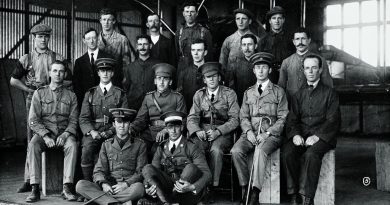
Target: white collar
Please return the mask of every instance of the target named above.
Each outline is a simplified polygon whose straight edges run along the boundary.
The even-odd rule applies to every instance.
[[[308,82],[307,81],[308,85],[313,85],[313,88],[316,88],[318,84],[320,79],[316,79],[318,80],[314,82]]]
[[[207,90],[209,98],[211,98],[212,94],[214,94],[214,96],[217,96],[217,94],[219,90],[220,87],[218,85],[217,89],[212,92],[208,89]]]
[[[261,84],[261,88],[264,92],[264,90],[270,81],[271,80],[267,79],[268,80],[262,83]],[[257,84],[256,82],[257,86],[258,88],[260,84],[257,82]]]
[[[112,82],[108,83],[107,85],[105,85],[101,83],[99,85],[103,93],[104,93],[104,88],[106,88],[108,93],[108,91],[109,91],[112,86]]]
[[[99,49],[98,48],[96,49],[92,52],[88,50],[88,55],[91,60],[91,53],[95,54],[94,55],[94,60],[96,60],[98,55]]]
[[[168,145],[169,151],[173,146],[174,143],[175,145],[175,147],[178,148],[178,146],[182,138],[182,134],[176,141],[173,141],[169,140],[169,147]]]
[[[150,36],[153,43],[154,44],[156,44],[158,42],[160,35],[154,36],[152,35]]]

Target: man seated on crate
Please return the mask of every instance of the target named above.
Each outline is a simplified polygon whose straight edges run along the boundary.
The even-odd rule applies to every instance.
[[[41,154],[48,149],[62,149],[64,153],[63,188],[62,196],[69,201],[77,200],[76,196],[72,193],[73,187],[74,174],[77,158],[77,144],[76,139],[78,116],[77,99],[74,92],[64,85],[64,79],[67,74],[65,65],[62,61],[56,60],[51,65],[49,70],[50,84],[39,88],[33,93],[29,115],[29,126],[33,132],[33,136],[28,146],[28,161],[29,165],[30,181],[32,188],[31,194],[26,198],[26,202],[35,202],[40,200],[39,184],[41,173]]]
[[[324,84],[320,78],[322,72],[325,72],[322,67],[322,58],[314,54],[309,54],[303,60],[303,71],[307,81],[292,97],[291,102],[291,109],[287,119],[287,127],[286,131],[287,137],[287,141],[282,147],[283,161],[287,182],[287,190],[291,197],[291,204],[298,204],[299,200],[302,199],[301,204],[306,205],[312,205],[317,187],[323,156],[330,150],[335,148],[336,144],[336,138],[340,125],[340,119],[339,100],[336,91]]]

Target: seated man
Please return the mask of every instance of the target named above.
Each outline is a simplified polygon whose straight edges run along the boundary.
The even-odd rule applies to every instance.
[[[157,147],[157,142],[163,141],[167,131],[166,132],[164,121],[160,120],[160,115],[166,112],[174,110],[186,113],[187,111],[183,95],[177,92],[171,90],[173,73],[176,69],[172,66],[165,63],[161,63],[153,66],[155,75],[154,82],[157,88],[155,91],[147,93],[138,112],[135,120],[131,124],[129,129],[133,132],[141,132],[141,137],[147,145],[149,159],[152,160],[155,151]],[[156,145],[151,149],[154,144]]]
[[[107,140],[102,144],[98,161],[94,169],[94,183],[87,180],[82,180],[77,183],[76,188],[77,192],[87,199],[93,199],[93,202],[102,205],[120,204],[132,200],[137,200],[143,196],[144,192],[144,188],[141,182],[142,178],[141,173],[142,169],[147,162],[146,150],[146,146],[144,142],[129,135],[129,129],[130,121],[136,116],[136,112],[137,111],[125,108],[114,108],[109,110],[114,119],[113,125],[116,131],[116,137]]]
[[[219,180],[222,168],[223,156],[224,152],[228,152],[233,142],[233,131],[239,126],[239,107],[236,93],[231,89],[225,86],[219,85],[221,78],[221,64],[216,62],[211,62],[203,64],[200,69],[203,76],[203,80],[206,86],[196,92],[193,98],[193,103],[188,117],[187,126],[191,139],[201,148],[204,153],[208,152],[210,155],[210,160],[209,164],[213,175],[213,181],[212,186],[216,188],[219,184]]]
[[[282,140],[281,136],[288,112],[288,107],[286,95],[282,88],[272,83],[269,79],[269,74],[272,72],[271,67],[273,55],[269,53],[261,52],[253,55],[250,59],[251,63],[254,65],[253,70],[257,80],[257,83],[246,90],[244,94],[242,106],[240,111],[240,115],[242,134],[231,150],[233,161],[238,175],[239,183],[242,188],[243,197],[247,197],[250,194],[249,201],[246,203],[253,205],[258,203],[259,199],[259,193],[261,190],[265,179],[266,171],[266,165],[268,157],[281,146]],[[249,181],[251,173],[248,168],[248,154],[254,151],[252,170],[253,169],[252,181]],[[253,190],[249,194],[245,187],[247,186]]]
[[[66,74],[65,64],[61,61],[56,60],[50,65],[49,74],[51,80],[49,85],[38,88],[33,95],[29,115],[29,123],[30,127],[33,132],[33,137],[28,146],[28,158],[30,178],[30,182],[32,186],[32,193],[26,198],[26,202],[35,202],[40,200],[39,184],[41,173],[41,154],[48,149],[58,148],[63,149],[64,153],[63,188],[62,196],[69,201],[77,200],[76,196],[72,193],[73,187],[74,174],[77,158],[77,144],[76,140],[77,126],[77,119],[79,114],[77,106],[77,99],[75,93],[63,85]]]
[[[298,90],[296,94],[292,96],[291,109],[287,119],[287,127],[286,132],[288,140],[282,147],[283,161],[287,182],[287,190],[291,197],[291,204],[298,204],[298,193],[302,198],[302,204],[307,205],[312,205],[316,190],[320,173],[322,160],[324,154],[336,146],[336,138],[340,125],[340,115],[338,95],[331,87],[327,86],[320,80],[321,72],[326,72],[322,68],[322,64],[321,57],[313,54],[306,56],[303,61],[304,68],[304,73],[307,83]]]
[[[175,111],[171,111],[163,114],[161,117],[164,121],[169,134],[169,140],[161,144],[158,148],[151,164],[145,166],[142,172],[145,182],[146,194],[161,201],[162,204],[176,203],[188,205],[197,204],[202,198],[204,189],[211,178],[211,174],[204,155],[194,143],[186,138],[186,136],[182,134],[184,127],[183,123],[184,113]]]

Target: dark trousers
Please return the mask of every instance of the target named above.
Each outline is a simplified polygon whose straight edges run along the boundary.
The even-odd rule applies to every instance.
[[[287,188],[288,194],[295,194],[299,193],[307,197],[314,198],[317,186],[322,163],[322,159],[325,153],[332,149],[333,147],[321,139],[316,143],[312,146],[307,147],[294,145],[294,144],[291,138],[287,143],[282,146],[282,152],[283,156],[282,158],[286,176],[287,184]]]
[[[84,179],[90,181],[92,181],[92,177],[93,171],[94,166],[97,161],[98,155],[103,141],[102,139],[98,140],[94,140],[91,136],[86,136],[85,134],[82,139],[82,145],[81,162],[81,166],[83,174]]]
[[[161,200],[163,198],[170,203],[177,203],[185,205],[189,205],[196,204],[200,201],[203,195],[203,192],[194,194],[193,192],[181,193],[173,192],[174,184],[177,179],[176,179],[169,175],[165,172],[157,168],[150,164],[147,164],[143,169],[142,173],[146,184],[151,185],[156,185],[157,189],[157,194]],[[187,164],[179,178],[192,184],[198,180],[202,176],[202,172],[200,170],[196,165],[192,164]]]

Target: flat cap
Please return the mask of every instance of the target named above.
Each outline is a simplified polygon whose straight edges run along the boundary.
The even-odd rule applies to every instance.
[[[247,18],[253,19],[253,15],[254,16],[252,12],[247,9],[243,9],[240,8],[236,9],[233,11],[235,16],[237,13],[241,13],[246,15],[249,17]]]
[[[185,113],[178,111],[170,111],[163,113],[160,117],[160,119],[164,121],[166,125],[170,123],[177,124],[182,124],[184,119],[186,115]]]
[[[137,113],[137,111],[132,109],[122,108],[113,108],[109,109],[109,111],[111,114],[112,118],[120,121],[132,121],[135,117]]]
[[[115,60],[111,58],[98,58],[95,62],[95,67],[96,65],[97,69],[100,69],[113,70],[116,64],[116,60]]]
[[[221,74],[221,70],[222,66],[219,62],[206,62],[208,63],[204,63],[201,67],[200,65],[199,70],[201,72],[203,76],[208,77],[216,74],[219,73]]]
[[[37,24],[39,25],[35,25],[30,31],[31,34],[41,34],[50,35],[52,31],[51,27],[47,26],[49,25],[43,24]]]
[[[266,13],[266,19],[269,20],[272,16],[276,14],[280,14],[285,15],[285,11],[282,7],[278,6],[276,6],[274,7]]]
[[[255,65],[263,63],[268,64],[270,67],[272,64],[274,56],[270,53],[264,52],[260,52],[252,55],[249,60],[252,64],[253,65]]]
[[[154,70],[155,76],[170,77],[172,77],[172,75],[175,69],[172,65],[165,63],[157,63],[159,64],[155,64],[152,68]]]

